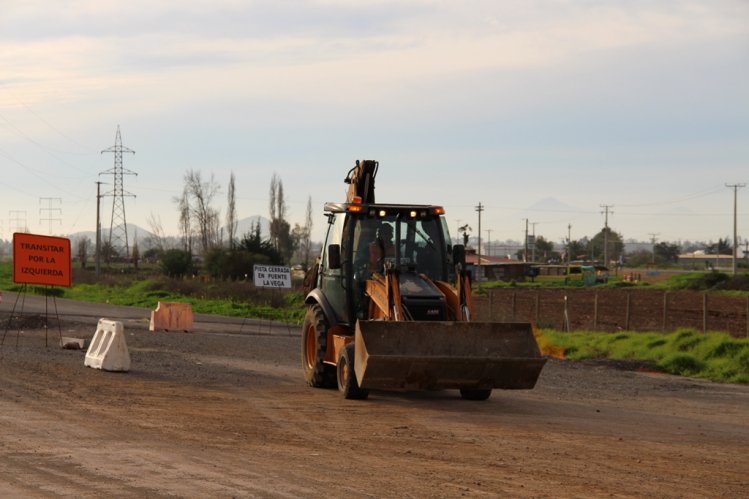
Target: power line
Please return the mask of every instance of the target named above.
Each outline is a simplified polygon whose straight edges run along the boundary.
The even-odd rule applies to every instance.
[[[21,99],[20,99],[11,91],[6,83],[0,81],[0,86],[30,113],[58,134],[72,143],[87,150],[88,152],[82,154],[94,154],[95,152],[85,145],[72,138],[37,113]],[[2,118],[7,122],[8,122],[7,118]],[[68,151],[64,153],[71,154]],[[62,153],[63,151],[57,151]]]

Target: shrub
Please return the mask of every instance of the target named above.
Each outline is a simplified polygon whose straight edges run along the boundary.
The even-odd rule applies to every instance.
[[[191,253],[187,251],[176,249],[171,249],[164,252],[161,263],[162,272],[169,277],[180,277],[193,272],[192,257]]]

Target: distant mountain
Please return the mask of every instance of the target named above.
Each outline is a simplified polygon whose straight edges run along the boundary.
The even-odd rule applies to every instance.
[[[581,208],[564,203],[553,197],[548,197],[540,200],[524,209],[520,209],[518,213],[522,214],[531,215],[539,213],[560,213],[564,214],[575,213],[583,213],[588,214],[591,210],[585,210]]]
[[[270,237],[270,220],[261,216],[252,216],[241,219],[237,223],[236,238],[240,239],[247,233],[252,231],[255,224],[259,221],[261,232],[261,238],[265,240]],[[224,234],[228,234],[228,226],[224,226],[222,229]]]
[[[260,216],[253,216],[240,219],[237,224],[236,236],[239,240],[247,233],[253,229],[255,223],[259,220],[261,231],[261,238],[268,239],[270,235],[270,222],[267,218]],[[147,249],[152,246],[151,241],[155,239],[155,235],[149,231],[135,224],[128,223],[127,228],[128,242],[131,247],[137,239],[141,251]],[[87,238],[93,243],[97,237],[95,231],[80,231],[75,233],[62,236],[70,239],[75,244],[80,238]],[[168,247],[180,245],[178,236],[168,236]],[[109,237],[109,227],[102,227],[102,241],[108,241]],[[221,228],[224,239],[228,237],[228,228],[225,226]]]
[[[135,224],[127,224],[127,235],[129,244],[132,245],[137,240],[140,246],[145,241],[154,237],[154,234]],[[81,231],[63,236],[72,240],[70,241],[75,241],[84,238],[89,238],[93,243],[96,239],[96,231]],[[107,241],[109,238],[109,227],[102,227],[101,232],[102,241]]]

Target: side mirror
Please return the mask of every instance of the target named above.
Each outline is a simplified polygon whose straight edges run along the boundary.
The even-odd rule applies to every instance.
[[[452,249],[453,253],[453,261],[455,265],[460,264],[465,268],[465,245],[455,244]]]
[[[333,270],[341,268],[341,263],[340,244],[330,244],[328,247],[328,267]]]

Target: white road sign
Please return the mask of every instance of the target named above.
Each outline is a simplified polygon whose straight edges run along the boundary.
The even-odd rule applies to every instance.
[[[253,265],[254,281],[255,287],[284,288],[291,288],[291,273],[289,267],[279,266]]]

